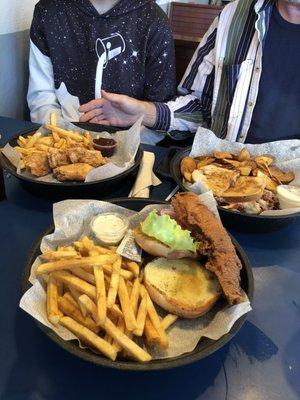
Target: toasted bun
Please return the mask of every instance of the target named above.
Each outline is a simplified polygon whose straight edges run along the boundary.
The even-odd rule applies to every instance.
[[[156,257],[164,257],[170,259],[176,259],[188,257],[193,258],[198,258],[198,253],[186,250],[173,250],[169,247],[161,242],[143,233],[140,227],[137,227],[134,231],[135,240],[140,247],[147,253]]]
[[[229,189],[222,194],[222,198],[228,202],[239,202],[258,201],[262,196],[264,192],[266,181],[263,177],[257,177],[241,176],[237,181],[234,187]]]
[[[207,270],[196,261],[187,258],[179,260],[168,260],[164,258],[158,258],[147,264],[144,271],[144,284],[152,300],[166,311],[185,318],[193,319],[205,314],[209,311],[218,299],[222,291],[219,283],[214,274]]]

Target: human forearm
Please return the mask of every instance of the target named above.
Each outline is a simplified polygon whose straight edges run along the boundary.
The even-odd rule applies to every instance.
[[[187,95],[185,96],[180,96],[173,100],[166,103],[149,103],[143,102],[143,113],[145,116],[143,121],[144,125],[159,131],[170,131],[174,130],[179,131],[186,131],[195,132],[203,121],[201,101],[195,95]]]
[[[157,112],[154,103],[150,102],[143,101],[142,104],[142,114],[144,114],[143,123],[146,126],[150,128],[153,128],[156,122],[157,116]]]
[[[41,53],[41,52],[33,42],[31,41],[29,63],[29,67],[30,73],[27,100],[31,115],[31,120],[34,122],[41,123],[48,122],[48,119],[51,112],[56,112],[59,120],[62,119],[62,112],[55,93],[53,70],[52,64],[50,58]]]

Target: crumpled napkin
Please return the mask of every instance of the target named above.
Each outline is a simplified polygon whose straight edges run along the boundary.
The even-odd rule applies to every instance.
[[[128,196],[129,197],[134,197],[149,198],[150,190],[150,186],[157,186],[161,184],[161,182],[156,176],[153,171],[154,161],[155,163],[155,157],[154,153],[145,151],[144,152],[143,158],[139,169],[137,178],[135,183],[133,187]]]

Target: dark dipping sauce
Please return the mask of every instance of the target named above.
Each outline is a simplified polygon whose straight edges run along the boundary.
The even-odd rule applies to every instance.
[[[117,144],[117,143],[114,139],[104,138],[93,139],[93,144],[95,149],[101,151],[102,155],[105,157],[110,157],[114,154]]]

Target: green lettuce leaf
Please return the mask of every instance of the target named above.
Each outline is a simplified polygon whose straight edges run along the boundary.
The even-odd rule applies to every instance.
[[[141,224],[141,228],[143,233],[158,240],[169,247],[174,250],[189,250],[195,252],[197,251],[197,244],[193,240],[190,231],[182,229],[175,220],[171,219],[169,215],[163,215],[159,216],[155,211],[152,211],[145,220]]]

